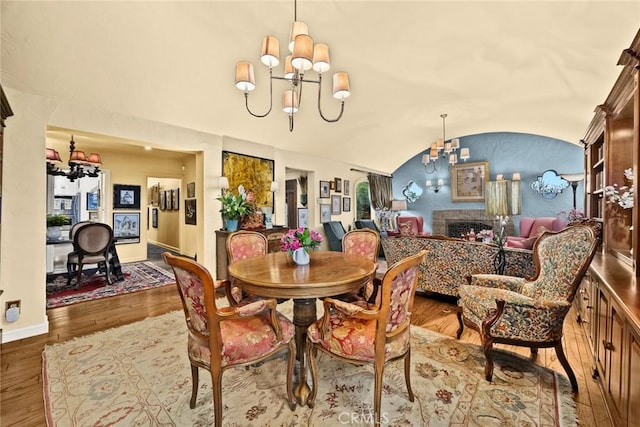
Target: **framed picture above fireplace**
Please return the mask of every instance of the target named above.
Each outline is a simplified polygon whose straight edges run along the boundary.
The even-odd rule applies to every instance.
[[[477,162],[457,164],[451,166],[451,202],[483,202],[485,199],[485,184],[489,178],[489,164],[486,160],[482,162]]]

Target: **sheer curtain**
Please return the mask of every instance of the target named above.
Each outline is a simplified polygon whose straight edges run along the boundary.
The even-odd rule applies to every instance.
[[[392,193],[392,177],[369,173],[367,176],[369,183],[372,207],[377,211],[382,210],[386,208],[387,210],[391,208]]]

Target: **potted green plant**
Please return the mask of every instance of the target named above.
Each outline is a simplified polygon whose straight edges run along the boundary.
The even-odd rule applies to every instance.
[[[61,231],[60,226],[71,225],[71,218],[65,215],[59,214],[47,214],[46,222],[47,224],[47,240],[56,240],[60,239],[61,235]]]
[[[241,184],[238,188],[238,194],[236,195],[229,191],[225,191],[221,196],[216,199],[222,203],[220,211],[225,222],[225,228],[229,231],[236,231],[238,226],[238,222],[240,218],[246,215],[251,214],[253,210],[253,206],[246,192]]]

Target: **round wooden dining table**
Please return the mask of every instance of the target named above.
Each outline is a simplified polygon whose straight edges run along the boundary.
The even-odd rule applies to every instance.
[[[316,306],[316,298],[333,296],[357,290],[375,277],[375,264],[364,257],[329,251],[312,251],[310,255],[310,264],[301,267],[294,263],[290,255],[284,252],[270,253],[262,257],[249,258],[235,262],[228,267],[229,276],[234,280],[234,284],[239,286],[248,293],[266,297],[293,299],[293,320],[296,330],[295,340],[298,364],[298,382],[294,387],[294,393],[300,405],[306,406],[310,388],[306,380],[307,369],[305,359],[306,333],[307,327],[317,319]]]

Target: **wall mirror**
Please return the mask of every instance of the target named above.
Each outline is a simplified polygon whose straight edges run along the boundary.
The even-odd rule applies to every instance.
[[[554,170],[547,170],[535,180],[531,183],[530,187],[542,197],[546,199],[552,199],[554,198],[565,189],[569,187],[569,182],[563,178]]]
[[[421,195],[422,195],[423,191],[421,187],[413,181],[409,181],[409,183],[403,188],[402,193],[405,197],[407,201],[412,203],[418,200]]]

